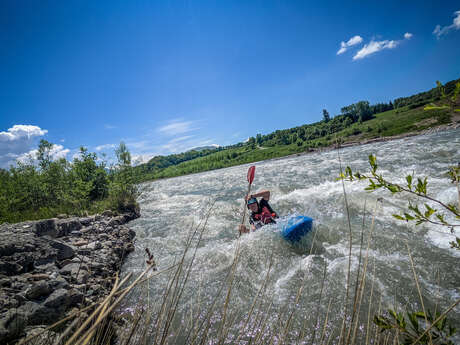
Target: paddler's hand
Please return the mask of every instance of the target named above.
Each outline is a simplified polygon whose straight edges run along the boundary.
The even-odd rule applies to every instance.
[[[249,194],[245,196],[246,203],[249,199],[253,198],[253,197],[252,193],[250,196]]]
[[[239,227],[239,230],[240,234],[245,233],[249,233],[249,229],[244,225],[242,223]]]

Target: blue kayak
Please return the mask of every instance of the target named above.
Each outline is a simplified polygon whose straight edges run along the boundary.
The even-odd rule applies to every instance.
[[[283,227],[282,234],[283,238],[291,242],[299,242],[302,238],[304,236],[312,230],[313,226],[313,219],[306,216],[299,215],[297,216],[293,216],[289,218],[287,222]]]

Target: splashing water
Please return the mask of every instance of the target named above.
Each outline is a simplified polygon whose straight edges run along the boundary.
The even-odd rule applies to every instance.
[[[270,205],[281,215],[301,214],[314,218],[315,230],[303,247],[294,247],[280,237],[280,224],[268,225],[239,239],[237,228],[242,218],[242,199],[247,188],[246,179],[247,165],[142,184],[140,201],[142,217],[129,224],[136,232],[136,251],[128,257],[122,270],[140,272],[145,264],[144,247],[150,248],[160,270],[169,267],[180,259],[192,227],[210,213],[202,239],[199,244],[189,278],[178,306],[175,330],[170,336],[176,343],[184,342],[188,325],[205,318],[206,311],[226,280],[239,242],[239,257],[226,318],[236,320],[228,333],[227,342],[233,342],[243,326],[254,298],[264,282],[271,261],[272,266],[263,298],[265,323],[250,321],[245,329],[246,339],[264,326],[263,335],[275,334],[274,343],[281,342],[279,315],[293,315],[288,337],[308,341],[316,328],[316,340],[322,335],[322,326],[330,301],[329,326],[322,336],[336,338],[343,318],[343,300],[346,292],[349,248],[349,231],[342,182],[336,179],[340,172],[338,151],[330,151],[259,162],[252,190],[267,189],[271,191]],[[446,229],[432,225],[413,226],[394,219],[391,215],[402,211],[407,205],[407,197],[379,190],[373,193],[363,191],[367,184],[362,182],[345,182],[352,231],[351,266],[352,295],[358,269],[362,270],[372,219],[375,223],[369,250],[369,263],[362,310],[365,315],[357,328],[358,336],[365,336],[368,305],[376,312],[381,301],[381,308],[395,307],[422,310],[411,268],[406,243],[410,246],[426,308],[435,306],[442,311],[460,298],[460,252],[449,248],[454,236]],[[418,176],[428,176],[429,194],[445,202],[456,202],[457,190],[444,175],[450,166],[460,162],[460,130],[446,132],[342,149],[339,157],[343,168],[348,165],[354,170],[368,172],[367,156],[372,153],[377,156],[380,171],[388,180],[403,183],[406,175],[413,172]],[[149,283],[151,301],[147,302],[145,291],[132,294],[130,303],[151,304],[164,293],[170,275],[158,275]],[[215,309],[211,324],[215,326],[208,343],[213,342],[217,335],[227,288],[223,288],[220,306]],[[457,306],[449,315],[456,325],[460,323],[460,310]],[[369,300],[372,285],[373,301]],[[360,250],[364,254],[360,263]],[[316,320],[317,311],[321,317]]]

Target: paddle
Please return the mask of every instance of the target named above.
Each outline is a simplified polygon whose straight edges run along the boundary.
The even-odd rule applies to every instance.
[[[252,183],[254,179],[255,173],[255,166],[251,166],[248,170],[247,176],[248,184],[248,190],[246,195],[248,196],[250,192]],[[241,225],[244,225],[246,214],[246,210],[247,202],[246,198],[244,198],[243,215],[243,219]],[[240,230],[240,234],[241,236],[241,232]]]

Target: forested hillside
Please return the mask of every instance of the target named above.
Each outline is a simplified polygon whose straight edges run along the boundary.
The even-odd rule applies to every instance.
[[[424,106],[431,103],[445,103],[440,86],[408,97],[398,98],[387,103],[380,103],[371,105],[368,101],[361,101],[341,108],[341,113],[331,117],[326,109],[323,110],[323,120],[318,122],[273,132],[265,135],[257,134],[243,143],[204,151],[191,151],[174,155],[153,157],[148,163],[135,167],[136,178],[138,182],[159,178],[171,177],[242,164],[304,152],[335,145],[339,143],[344,144],[374,138],[392,136],[409,132],[418,132],[428,128],[450,123],[458,120],[452,110],[448,108],[425,110]],[[447,95],[453,95],[456,86],[460,83],[460,79],[456,79],[445,84],[444,91]]]

